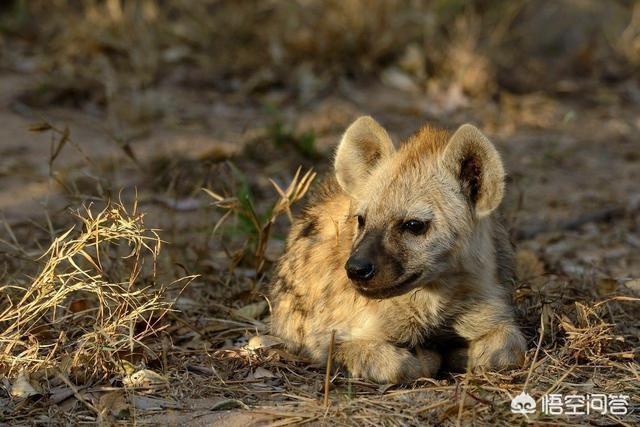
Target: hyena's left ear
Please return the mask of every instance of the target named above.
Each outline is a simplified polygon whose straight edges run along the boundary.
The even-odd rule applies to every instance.
[[[382,126],[372,118],[367,115],[359,118],[350,125],[344,134],[337,150],[334,164],[337,181],[347,194],[354,195],[375,166],[383,159],[391,155],[396,150],[388,134]]]
[[[505,171],[500,157],[494,146],[482,132],[473,125],[465,124],[456,131],[449,141],[443,153],[443,159],[444,163],[460,181],[462,192],[475,207],[475,212],[478,217],[482,217],[491,213],[501,202],[504,192],[504,181]]]

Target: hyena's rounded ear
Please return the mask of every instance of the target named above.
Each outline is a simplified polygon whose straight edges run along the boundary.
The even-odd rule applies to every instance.
[[[463,193],[475,208],[475,212],[478,217],[482,217],[491,213],[500,203],[503,197],[505,171],[499,154],[494,146],[484,134],[473,125],[465,124],[460,127],[450,139],[443,153],[443,161],[458,179]]]
[[[354,194],[374,168],[382,159],[391,155],[395,149],[389,135],[382,126],[369,116],[364,116],[359,118],[350,125],[344,134],[337,149],[334,165],[337,180],[341,187],[349,194]]]

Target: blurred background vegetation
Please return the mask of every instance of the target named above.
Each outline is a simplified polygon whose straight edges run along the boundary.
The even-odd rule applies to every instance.
[[[640,3],[632,0],[607,1],[591,0],[474,0],[306,0],[284,1],[262,0],[144,0],[132,1],[110,0],[14,0],[3,3],[0,18],[1,67],[28,72],[38,71],[43,75],[23,97],[29,105],[62,104],[97,107],[126,122],[152,121],[171,111],[171,101],[159,88],[168,85],[207,88],[255,99],[277,89],[286,91],[286,95],[305,102],[325,94],[345,82],[380,79],[393,86],[416,92],[436,92],[453,86],[469,97],[495,97],[502,91],[521,93],[540,91],[572,94],[583,82],[616,82],[630,78],[640,72]]]

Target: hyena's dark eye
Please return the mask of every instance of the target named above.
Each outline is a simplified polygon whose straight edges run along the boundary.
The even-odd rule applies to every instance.
[[[364,217],[361,215],[357,215],[357,222],[359,227],[363,227],[365,223]]]
[[[426,232],[428,228],[429,224],[428,222],[417,220],[410,220],[402,223],[402,230],[410,232],[415,235],[420,235]]]

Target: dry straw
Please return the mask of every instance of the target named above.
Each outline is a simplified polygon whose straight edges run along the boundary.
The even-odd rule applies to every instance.
[[[111,203],[97,213],[88,208],[77,215],[81,223],[80,227],[73,227],[55,239],[42,258],[46,260],[39,274],[27,285],[3,285],[0,289],[0,371],[11,377],[24,370],[35,372],[45,368],[62,372],[66,375],[73,373],[86,378],[107,375],[115,370],[122,355],[148,350],[144,340],[162,329],[163,319],[173,303],[169,291],[173,286],[156,283],[157,261],[162,242],[156,231],[145,228],[142,214],[138,213],[135,204],[131,213],[121,204]]]

